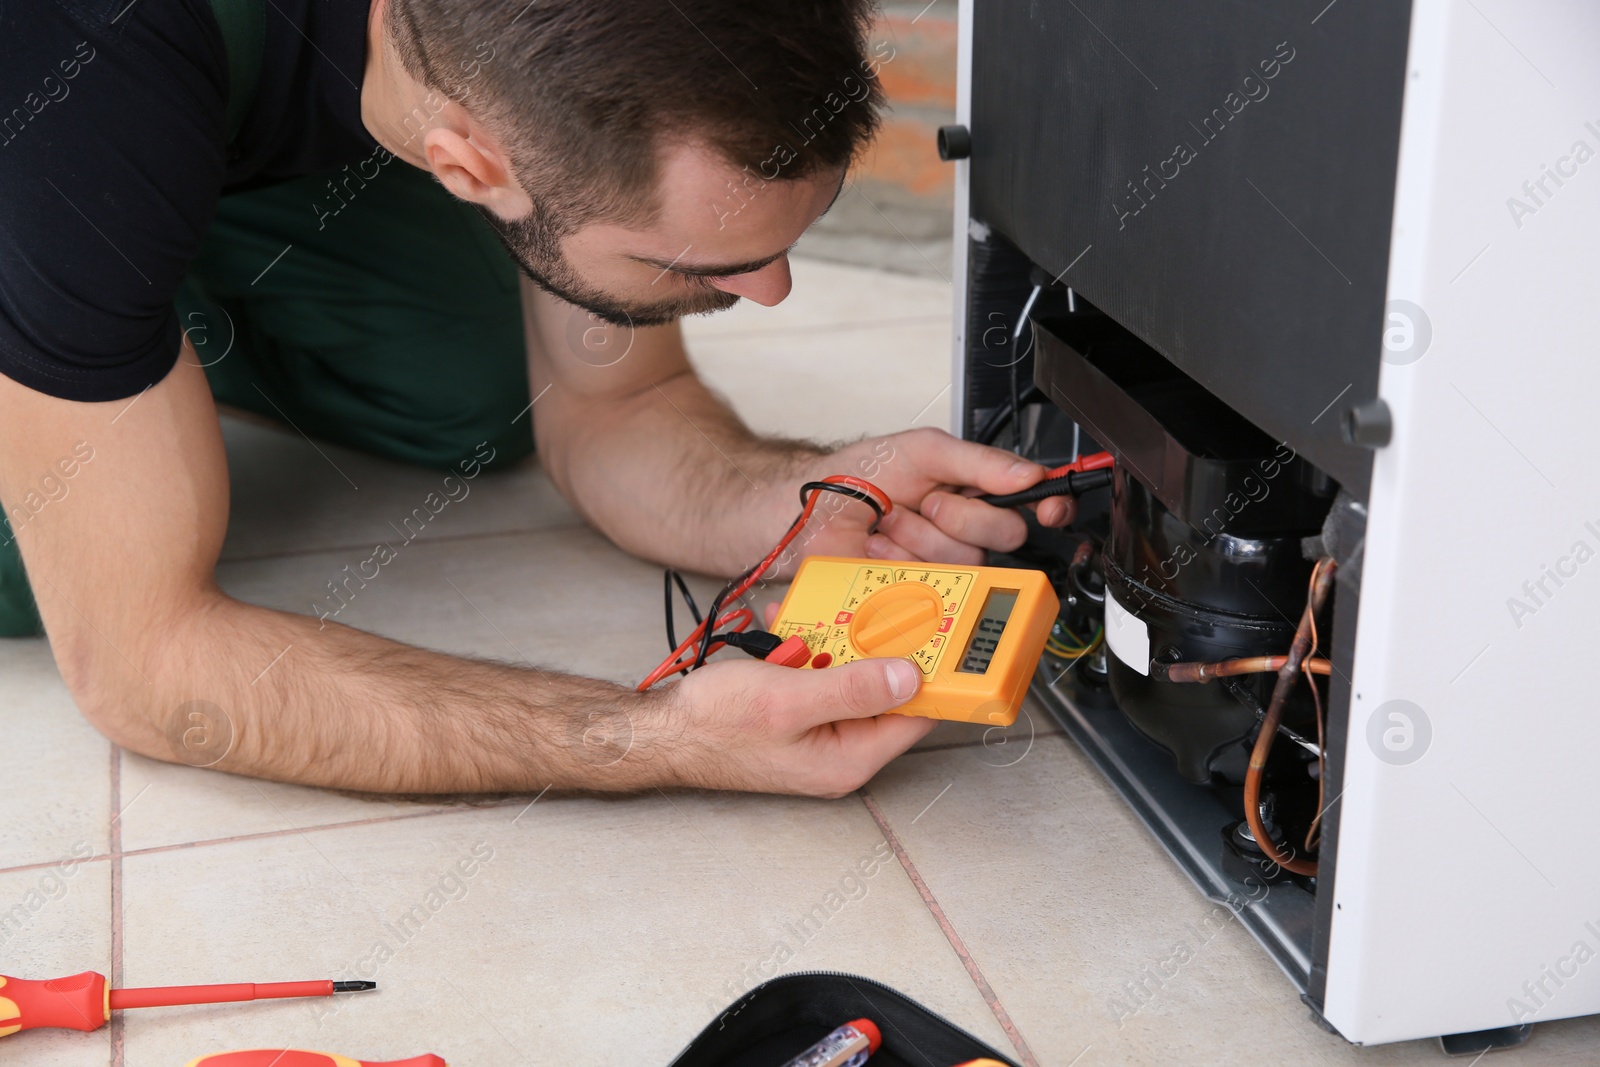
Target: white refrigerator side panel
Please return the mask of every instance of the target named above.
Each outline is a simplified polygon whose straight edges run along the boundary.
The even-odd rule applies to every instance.
[[[1394,441],[1376,453],[1357,637],[1324,1009],[1328,1019],[1353,1042],[1387,1042],[1600,1012],[1600,855],[1589,829],[1600,807],[1600,718],[1595,649],[1600,630],[1600,66],[1600,6],[1592,3],[1418,0],[1414,5],[1389,280],[1390,314],[1380,391],[1394,414]]]

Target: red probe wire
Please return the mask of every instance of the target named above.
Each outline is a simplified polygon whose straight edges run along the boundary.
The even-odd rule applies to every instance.
[[[708,615],[636,688],[642,692],[666,677],[692,667],[699,658],[698,647],[703,643],[708,625],[714,633],[718,628],[732,627],[736,631],[743,631],[754,618],[753,611],[740,607],[713,618]],[[814,488],[805,501],[802,510],[789,529],[767,556],[733,583],[720,599],[725,602],[735,601],[757,583],[806,525],[824,491]],[[866,480],[845,475],[835,475],[820,479],[823,483],[848,487],[870,495],[885,516],[893,509],[893,503],[885,492]],[[710,646],[707,655],[725,646],[719,642]]]
[[[704,645],[707,628],[742,632],[753,622],[754,614],[749,608],[737,608],[704,620],[637,686],[637,691],[644,691],[671,675],[690,669],[703,660],[701,647],[706,657],[726,646],[723,641]],[[807,524],[824,490],[813,488],[805,500],[801,512],[785,534],[763,560],[732,583],[718,602],[733,602],[750,589],[772,565]],[[1047,472],[1040,482],[1074,473],[1103,469],[1113,466],[1114,458],[1108,451],[1084,456]],[[844,475],[833,475],[820,480],[825,484],[846,486],[870,495],[880,508],[880,518],[892,510],[893,504],[887,494],[866,480]]]

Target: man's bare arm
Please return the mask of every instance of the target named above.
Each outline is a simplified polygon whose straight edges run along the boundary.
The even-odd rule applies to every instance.
[[[522,281],[535,427],[542,464],[571,503],[612,540],[636,555],[713,574],[735,574],[763,557],[799,511],[799,485],[833,474],[865,476],[889,493],[897,506],[874,534],[867,534],[873,514],[863,505],[847,505],[828,523],[807,535],[807,552],[979,563],[986,549],[1014,550],[1027,534],[1022,517],[951,491],[952,487],[976,487],[988,493],[1009,493],[1034,485],[1045,468],[1002,451],[959,440],[939,430],[921,429],[853,443],[831,451],[810,443],[759,437],[693,373],[678,324],[635,330],[604,326],[587,314]],[[1054,498],[1036,506],[1041,523],[1062,526],[1073,514],[1068,498]],[[785,389],[783,366],[774,366],[773,389]],[[767,358],[753,348],[750,359]]]
[[[0,377],[0,501],[28,516],[16,530],[58,664],[79,708],[111,739],[138,753],[277,780],[372,791],[439,792],[557,788],[634,789],[667,783],[839,794],[854,787],[924,731],[915,719],[883,724],[869,717],[909,698],[915,681],[894,692],[881,664],[812,680],[754,662],[704,671],[696,685],[641,695],[610,683],[441,655],[320,620],[247,605],[222,594],[212,579],[228,517],[225,455],[209,388],[189,347],[168,378],[133,400],[94,405],[51,398]],[[66,494],[30,513],[42,476],[56,470],[57,460],[92,449],[92,460],[78,463]],[[749,667],[768,672],[752,683]]]
[[[648,700],[607,683],[452,657],[406,646],[333,623],[244,604],[221,593],[212,577],[227,522],[227,472],[217,420],[205,378],[189,348],[169,377],[129,403],[89,404],[53,399],[0,378],[0,500],[19,505],[56,460],[82,444],[94,458],[80,465],[65,497],[42,508],[16,531],[63,677],[86,714],[117,742],[149,756],[206,763],[258,777],[380,791],[542,788],[545,784],[590,785],[585,762],[573,760],[592,711],[635,714]],[[222,719],[193,730],[194,700],[216,705]]]
[[[798,510],[799,473],[806,462],[820,460],[826,450],[803,442],[764,439],[749,431],[727,403],[710,391],[691,368],[679,324],[635,329],[605,326],[586,313],[522,282],[535,430],[542,464],[569,501],[614,542],[634,555],[710,573],[733,574],[762,557]]]

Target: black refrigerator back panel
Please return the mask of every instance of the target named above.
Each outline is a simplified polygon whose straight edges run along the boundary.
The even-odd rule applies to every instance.
[[[1410,5],[1376,0],[1245,3],[984,0],[975,5],[970,214],[1004,234],[1045,271],[1076,290],[1272,437],[1288,443],[1362,499],[1367,491],[1371,454],[1341,439],[1342,412],[1376,396]]]

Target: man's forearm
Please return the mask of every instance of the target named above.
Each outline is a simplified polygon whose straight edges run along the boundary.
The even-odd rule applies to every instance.
[[[546,415],[564,424],[550,427],[550,438],[559,441],[559,479],[579,510],[621,547],[640,556],[709,573],[731,575],[751,565],[767,552],[799,509],[797,489],[827,451],[810,443],[763,438],[754,434],[693,374],[684,372],[625,400]]]
[[[670,778],[659,742],[663,699],[604,682],[426,651],[315,618],[279,613],[220,597],[161,643],[169,651],[156,657],[142,685],[131,685],[129,698],[144,704],[143,713],[125,717],[117,740],[145,755],[275,780],[376,792],[456,792],[536,790],[545,788],[638,789]]]

